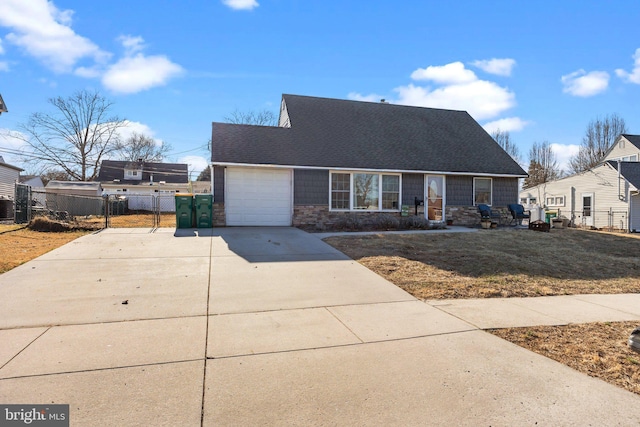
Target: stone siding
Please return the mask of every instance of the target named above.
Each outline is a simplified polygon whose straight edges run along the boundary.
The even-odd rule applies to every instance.
[[[226,222],[225,207],[224,203],[217,202],[213,204],[213,227],[222,227],[226,226]]]

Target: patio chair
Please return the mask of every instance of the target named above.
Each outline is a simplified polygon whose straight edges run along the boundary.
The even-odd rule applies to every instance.
[[[499,212],[495,212],[491,210],[491,209],[488,205],[484,204],[478,204],[477,207],[481,217],[481,220],[490,220],[493,222],[499,223],[501,218],[501,216]]]
[[[530,216],[529,211],[525,211],[523,205],[517,204],[509,204],[508,209],[512,216],[511,222],[515,222],[515,225],[522,225],[523,218],[529,220]]]

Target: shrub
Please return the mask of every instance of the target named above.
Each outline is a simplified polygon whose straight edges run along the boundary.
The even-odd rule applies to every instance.
[[[400,220],[396,217],[392,215],[386,214],[380,214],[375,217],[371,225],[377,230],[383,230],[398,229],[400,226]]]

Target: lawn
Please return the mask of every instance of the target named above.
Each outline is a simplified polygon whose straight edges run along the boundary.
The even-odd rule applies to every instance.
[[[571,229],[553,230],[549,233],[541,233],[523,229],[497,229],[471,233],[383,235],[332,237],[325,241],[416,297],[422,299],[505,297],[529,297],[547,295],[633,293],[640,292],[640,238],[631,234],[612,234]],[[548,326],[492,330],[491,333],[592,376],[599,378],[640,395],[640,355],[629,348],[626,342],[631,332],[640,322],[614,322],[559,326]]]
[[[65,244],[79,237],[88,233],[88,231],[44,232],[39,232],[15,225],[0,225],[0,273],[3,273]]]
[[[601,293],[627,293],[640,292],[640,259],[637,255],[640,248],[640,240],[635,235],[598,233],[571,229],[553,230],[549,233],[534,232],[527,229],[497,229],[469,233],[423,234],[398,234],[333,237],[324,240],[373,271],[420,299],[480,298],[491,297],[520,297]]]

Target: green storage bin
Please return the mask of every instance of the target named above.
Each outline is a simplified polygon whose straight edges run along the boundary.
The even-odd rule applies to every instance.
[[[557,217],[557,212],[549,211],[551,212],[547,212],[545,216],[546,216],[546,223],[551,224],[551,219]]]
[[[176,223],[176,227],[179,229],[190,228],[194,227],[193,194],[176,194],[175,197]]]
[[[212,228],[213,224],[213,198],[211,194],[197,194],[194,198],[196,228]]]

